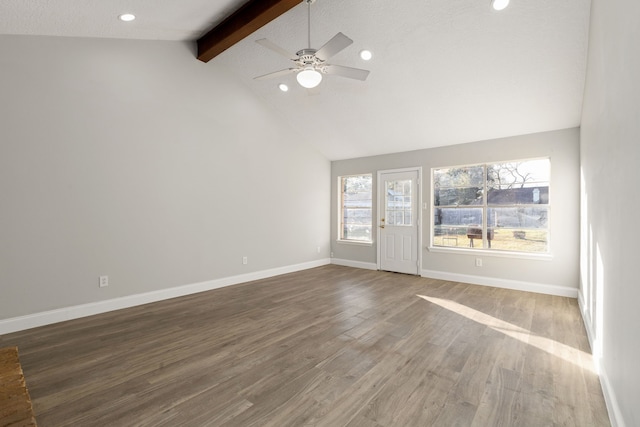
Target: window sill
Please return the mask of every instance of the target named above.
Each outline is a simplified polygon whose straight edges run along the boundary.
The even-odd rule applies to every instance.
[[[545,261],[550,261],[554,258],[552,253],[526,253],[502,251],[485,249],[472,249],[456,248],[436,247],[430,246],[426,248],[429,252],[438,253],[458,254],[463,255],[479,255],[492,257],[496,257],[518,259],[540,260]]]
[[[364,241],[348,240],[344,240],[338,239],[337,238],[336,243],[349,245],[360,246],[371,246],[373,245],[373,241]]]

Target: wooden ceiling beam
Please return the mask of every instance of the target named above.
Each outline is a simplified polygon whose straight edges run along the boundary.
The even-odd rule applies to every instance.
[[[248,2],[218,25],[211,30],[197,41],[197,45],[198,49],[197,58],[204,62],[208,62],[216,56],[295,6],[301,3],[302,0],[249,0]]]

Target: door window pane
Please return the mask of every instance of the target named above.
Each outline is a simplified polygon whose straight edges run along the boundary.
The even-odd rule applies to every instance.
[[[385,213],[386,224],[394,226],[412,226],[412,180],[397,180],[395,181],[386,181],[386,190]]]

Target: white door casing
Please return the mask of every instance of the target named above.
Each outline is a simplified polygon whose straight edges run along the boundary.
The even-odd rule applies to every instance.
[[[419,275],[419,269],[420,203],[419,198],[420,168],[408,169],[378,172],[378,269],[388,271]]]

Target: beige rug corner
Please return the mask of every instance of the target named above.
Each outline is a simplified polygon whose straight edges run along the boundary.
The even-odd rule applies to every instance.
[[[22,369],[19,360],[17,347],[0,348],[0,427],[8,427],[37,426],[33,411],[32,404],[26,385]]]

